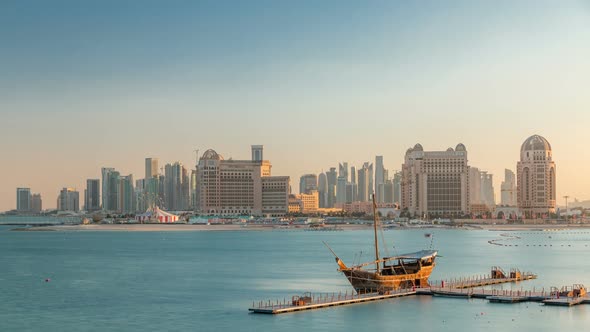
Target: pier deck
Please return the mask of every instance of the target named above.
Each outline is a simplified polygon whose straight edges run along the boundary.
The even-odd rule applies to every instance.
[[[515,297],[509,296],[490,296],[486,298],[492,303],[513,303],[524,302],[529,300],[529,298],[524,296],[513,296]]]
[[[489,289],[483,288],[487,286],[531,280],[538,278],[535,274],[518,272],[515,277],[492,277],[492,275],[453,279],[431,283],[430,287],[405,289],[380,293],[354,292],[323,294],[313,294],[307,293],[302,296],[295,296],[288,302],[286,298],[282,301],[261,301],[253,304],[249,311],[254,313],[277,314],[309,310],[383,300],[414,295],[433,295],[467,299],[472,298],[486,299],[490,302],[498,303],[540,302],[546,305],[559,306],[572,306],[580,304],[590,304],[590,295],[587,295],[583,285],[575,285],[571,287],[564,287],[559,291],[554,287],[549,289],[517,290]],[[563,291],[572,289],[578,293],[570,292],[568,296],[559,296]]]
[[[541,302],[546,305],[559,306],[573,306],[579,304],[590,304],[590,298],[586,296],[584,297],[573,297],[559,298],[547,299],[543,301]]]
[[[529,272],[525,272],[516,277],[491,278],[491,275],[481,276],[477,276],[465,278],[461,278],[449,280],[444,282],[434,283],[437,287],[438,286],[446,288],[465,289],[508,283],[517,282],[536,279],[538,275]]]
[[[540,302],[546,305],[561,306],[572,306],[580,304],[590,304],[590,296],[572,297],[558,297],[550,291],[540,290],[504,290],[476,288],[470,289],[459,289],[433,287],[416,290],[418,295],[433,295],[433,292],[439,294],[448,294],[448,297],[461,298],[473,298],[486,299],[492,303],[508,303],[531,302]]]
[[[288,302],[284,299],[282,303],[278,301],[274,303],[269,301],[265,302],[253,303],[253,307],[248,310],[254,313],[273,314],[277,314],[315,309],[353,304],[376,301],[406,296],[415,295],[417,291],[410,289],[394,291],[386,294],[371,293],[361,294],[352,293],[350,294],[335,293],[327,294],[319,294],[313,297],[310,303],[298,305]]]

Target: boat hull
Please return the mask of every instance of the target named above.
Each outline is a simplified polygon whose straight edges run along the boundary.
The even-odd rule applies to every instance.
[[[406,289],[416,287],[429,287],[428,280],[435,264],[428,266],[424,266],[416,273],[392,275],[384,275],[369,271],[358,269],[345,269],[341,270],[353,287],[358,293],[379,292],[383,292],[391,290]]]

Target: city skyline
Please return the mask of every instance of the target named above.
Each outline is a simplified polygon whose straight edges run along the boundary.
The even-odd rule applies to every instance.
[[[191,169],[195,163],[194,151],[212,149],[229,158],[250,160],[246,145],[264,144],[265,158],[273,161],[273,174],[289,175],[295,189],[302,174],[325,172],[343,162],[358,168],[382,154],[386,170],[400,170],[405,150],[418,142],[428,150],[445,150],[461,141],[469,151],[469,164],[493,174],[496,201],[500,201],[500,190],[505,168],[516,172],[521,142],[535,133],[550,140],[558,167],[557,203],[563,205],[565,195],[582,200],[590,199],[590,176],[585,167],[590,161],[590,152],[580,146],[590,139],[585,123],[590,123],[590,44],[590,3],[582,1],[553,2],[535,1],[480,3],[458,1],[450,5],[436,2],[412,3],[288,3],[258,2],[234,4],[231,12],[225,4],[201,2],[179,6],[130,3],[123,7],[110,2],[89,6],[63,0],[62,5],[40,3],[32,7],[17,2],[0,4],[0,39],[4,52],[0,53],[0,113],[0,148],[4,161],[0,167],[0,211],[16,208],[15,188],[24,187],[42,195],[44,208],[51,208],[64,187],[84,192],[86,180],[101,178],[100,167],[112,167],[139,180],[143,175],[145,157],[159,158],[160,165],[179,161]]]
[[[286,175],[290,177],[290,184],[292,188],[292,194],[298,194],[301,184],[301,178],[309,175],[313,175],[317,178],[319,178],[320,174],[325,173],[327,174],[331,167],[329,166],[320,171],[313,173],[306,173],[299,176]],[[158,160],[158,158],[150,157],[146,157],[144,160],[144,168],[143,173],[150,169],[151,173],[156,172],[158,176],[163,176],[167,174],[163,170],[174,165],[180,165],[182,168],[182,163],[177,161],[173,163],[166,163],[166,167],[161,167],[161,169],[157,171],[155,170],[151,171],[151,160]],[[494,196],[493,198],[499,206],[501,204],[502,190],[502,184],[505,178],[499,175],[494,177],[493,184],[493,192]],[[331,164],[340,166],[340,171],[346,170],[350,172],[349,167],[352,169],[357,169],[361,170],[365,167],[373,167],[373,161],[365,162],[359,162],[357,167],[355,163],[343,162],[335,162]],[[400,165],[400,170],[394,169],[388,166],[384,161],[383,155],[376,155],[373,160],[376,160],[380,158],[381,162],[383,162],[384,170],[387,172],[391,172],[387,177],[392,180],[396,172],[400,172],[398,173],[401,174],[402,165]],[[485,170],[478,165],[473,165],[468,157],[467,159],[470,169],[478,173],[486,174],[491,172]],[[120,176],[118,171],[114,168],[106,167],[108,168],[102,167],[100,172],[114,172],[122,179],[127,178],[128,176]],[[242,158],[237,158],[233,156],[224,156],[220,152],[220,155],[231,160],[249,160],[249,156]],[[101,186],[100,190],[103,192],[100,196],[100,201],[102,204],[104,195],[104,190],[109,190]],[[51,210],[52,208],[52,204],[44,204],[44,208]],[[507,171],[516,172],[516,166],[514,169],[506,168],[502,171]],[[86,186],[88,185],[88,181],[94,181],[94,179],[90,178],[83,180],[86,182]],[[377,174],[373,174],[372,182],[376,181]],[[263,145],[253,145],[252,148],[256,147],[262,149]],[[15,207],[11,207],[3,211],[15,210]],[[31,193],[35,188],[26,187]],[[442,152],[447,149],[442,149],[434,150],[431,151],[437,151]],[[415,149],[418,145],[422,148],[421,144],[419,143],[412,147]],[[48,199],[42,193],[38,193],[43,196],[46,201],[46,203]],[[585,199],[576,197],[571,197],[582,201]],[[73,190],[78,190],[78,187],[67,188]],[[206,151],[198,155],[202,158]],[[129,173],[129,178],[130,177],[134,177],[133,173]],[[252,151],[251,156],[253,159],[255,156],[253,152]],[[17,188],[17,197],[19,191],[21,188]],[[365,201],[369,199],[359,199],[361,201]],[[334,202],[335,204],[338,200],[336,197]],[[372,189],[376,189],[376,183],[373,183],[375,188]],[[448,149],[454,149],[451,145]],[[272,168],[276,170],[274,163]],[[59,199],[59,193],[55,196]],[[492,173],[486,176],[495,175]],[[84,192],[85,188],[79,191]],[[350,176],[348,176],[348,180],[351,180]],[[82,204],[80,204],[80,209],[82,209]],[[144,181],[141,178],[137,180]],[[150,162],[148,167],[148,159]],[[345,164],[345,168],[341,167]],[[335,175],[339,178],[338,174]],[[55,207],[59,210],[58,206]],[[533,137],[538,135],[532,135]],[[370,170],[367,168],[367,172]],[[369,181],[368,177],[366,181]],[[187,169],[188,172],[190,169]],[[368,191],[370,188],[367,188]],[[557,201],[559,202],[559,198]],[[16,196],[15,201],[16,203]]]

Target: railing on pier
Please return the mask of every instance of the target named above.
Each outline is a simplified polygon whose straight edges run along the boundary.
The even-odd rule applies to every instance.
[[[498,297],[504,302],[533,301],[542,301],[550,299],[555,292],[548,289],[519,290],[485,289],[484,286],[494,285],[536,279],[536,275],[529,272],[522,273],[518,270],[512,268],[510,276],[494,274],[494,273],[436,281],[429,281],[429,286],[422,288],[416,287],[394,290],[384,289],[376,291],[371,289],[348,290],[344,292],[322,293],[306,293],[301,296],[294,296],[290,299],[287,298],[253,302],[250,311],[261,313],[268,313],[272,314],[305,310],[387,299],[397,297],[417,294],[432,295],[437,291],[442,291],[451,296],[462,296],[479,298]]]
[[[310,296],[310,300],[301,305],[295,304],[295,300],[294,297],[290,300],[286,298],[280,299],[260,301],[252,303],[252,309],[278,310],[291,308],[330,304],[337,305],[341,302],[348,302],[356,300],[393,297],[404,295],[408,295],[415,294],[417,288],[412,288],[410,289],[402,289],[377,292],[372,292],[369,290],[365,290],[357,292],[352,291],[325,293],[311,293],[305,296]]]
[[[522,272],[516,277],[507,277],[499,278],[491,274],[485,274],[466,277],[453,278],[445,280],[430,280],[429,283],[431,287],[456,288],[471,288],[490,285],[514,282],[529,280],[538,278],[535,274],[528,272]]]
[[[435,287],[431,286],[430,291],[441,291],[452,292],[458,294],[470,294],[472,297],[485,298],[492,296],[516,298],[521,297],[536,299],[539,301],[546,299],[555,298],[555,296],[551,291],[544,288],[538,289],[534,288],[531,290],[526,290],[522,289],[518,290],[490,289],[482,288],[465,288],[443,287]]]

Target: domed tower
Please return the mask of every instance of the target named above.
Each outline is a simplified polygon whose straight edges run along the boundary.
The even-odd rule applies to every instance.
[[[550,143],[543,137],[538,135],[533,135],[524,141],[521,147],[520,156],[520,160],[517,164],[517,201],[519,209],[524,213],[525,218],[539,218],[548,217],[550,213],[555,213],[556,203],[556,166],[552,159],[552,151]]]

